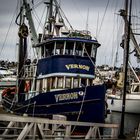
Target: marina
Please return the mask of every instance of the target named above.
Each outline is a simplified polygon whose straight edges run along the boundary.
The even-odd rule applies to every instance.
[[[86,29],[77,29],[72,26],[61,7],[61,2],[57,0],[50,0],[39,3],[45,5],[46,13],[42,30],[38,32],[33,16],[34,8],[34,1],[26,0],[21,0],[17,5],[17,11],[15,22],[18,28],[17,34],[18,36],[18,41],[16,45],[18,52],[17,62],[11,64],[11,70],[7,62],[1,61],[0,74],[0,140],[15,139],[19,140],[30,139],[37,139],[64,140],[81,139],[79,140],[105,139],[140,140],[140,69],[133,68],[129,59],[129,57],[133,52],[138,61],[140,58],[140,48],[135,38],[131,17],[132,17],[132,0],[124,0],[124,8],[120,10],[118,15],[124,20],[122,41],[119,45],[123,51],[123,65],[119,68],[109,67],[106,65],[97,67],[96,64],[97,58],[97,54],[104,44],[100,44],[95,36],[89,31],[88,24],[88,12],[87,16]],[[30,55],[31,48],[34,53],[33,59]],[[129,48],[133,46],[133,51]],[[107,7],[109,2],[108,0]]]
[[[27,114],[28,116],[39,117],[44,117],[52,119],[53,115],[57,114],[66,116],[68,121],[76,121],[89,122],[104,123],[106,111],[105,100],[106,89],[104,83],[94,84],[96,56],[98,48],[101,46],[97,39],[91,35],[90,31],[86,30],[78,30],[74,29],[67,19],[63,14],[63,12],[59,4],[56,0],[51,0],[47,3],[44,3],[47,9],[43,31],[43,33],[37,33],[36,30],[33,18],[32,19],[31,3],[27,0],[22,0],[19,9],[19,14],[16,19],[16,23],[19,27],[18,36],[19,40],[18,45],[18,54],[17,79],[16,81],[17,83],[15,87],[5,89],[2,94],[2,105],[5,110],[9,112],[13,112],[14,114],[19,115]],[[31,38],[32,48],[36,52],[37,58],[33,60],[28,58],[28,48],[29,46],[27,41],[30,36]]]

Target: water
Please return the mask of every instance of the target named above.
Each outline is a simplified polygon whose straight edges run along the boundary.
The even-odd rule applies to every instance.
[[[128,134],[136,132],[135,131],[136,128],[137,130],[138,125],[140,122],[140,114],[125,114],[124,121],[125,119],[124,124],[124,134]],[[115,123],[120,124],[121,120],[121,113],[115,112],[111,112],[113,113],[109,114],[106,120],[107,123]]]

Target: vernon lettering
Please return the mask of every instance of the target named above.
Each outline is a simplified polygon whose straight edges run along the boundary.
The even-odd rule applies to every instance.
[[[69,64],[64,66],[69,70],[72,69],[82,69],[88,71],[89,71],[90,67],[85,65],[75,64]]]
[[[69,93],[65,94],[59,94],[55,95],[55,98],[56,102],[68,100],[78,99],[78,93]]]

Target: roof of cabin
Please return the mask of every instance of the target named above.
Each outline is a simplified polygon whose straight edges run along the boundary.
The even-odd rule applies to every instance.
[[[89,43],[94,44],[92,43],[97,44],[98,48],[100,45],[97,40],[94,40],[82,38],[79,38],[75,37],[77,38],[69,37],[53,37],[55,38],[51,38],[44,41],[40,43],[39,42],[36,46],[35,44],[35,47],[43,46],[42,45],[56,41],[65,41],[76,42],[74,41],[79,42]]]

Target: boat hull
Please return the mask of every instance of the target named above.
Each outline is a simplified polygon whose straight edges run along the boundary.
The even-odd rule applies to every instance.
[[[5,108],[8,109],[16,114],[22,115],[26,113],[27,114],[31,116],[35,116],[53,118],[51,117],[55,114],[65,115],[67,118],[67,120],[75,121],[94,122],[98,122],[103,123],[105,118],[105,86],[103,85],[99,85],[95,86],[91,86],[84,88],[71,89],[67,90],[55,91],[45,93],[41,93],[21,103],[15,104],[10,103],[10,100],[5,97],[3,97],[2,103]]]
[[[140,106],[139,108],[140,104],[140,99],[126,99],[125,112],[128,113],[140,114]],[[113,99],[107,99],[108,108],[112,111],[121,112],[122,110],[122,99],[115,99],[111,98]]]

